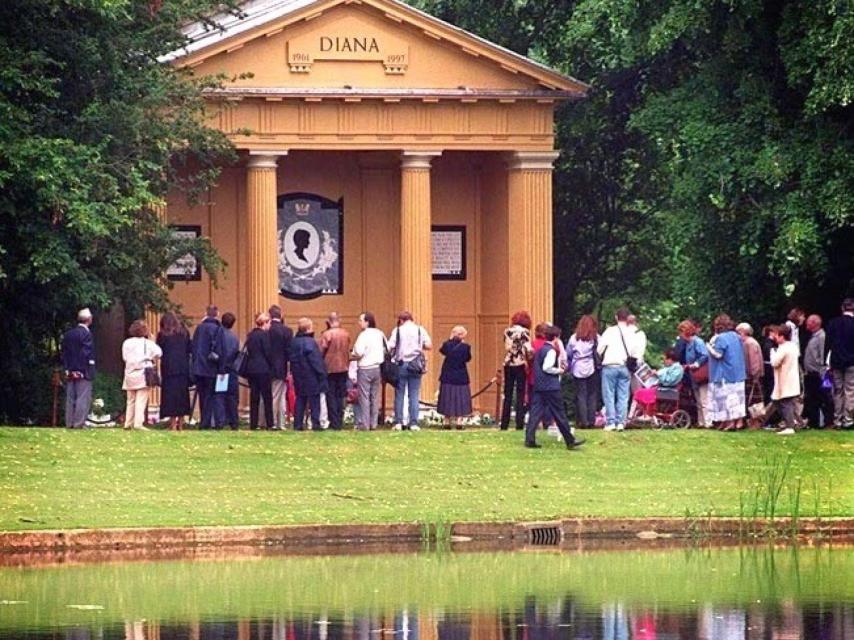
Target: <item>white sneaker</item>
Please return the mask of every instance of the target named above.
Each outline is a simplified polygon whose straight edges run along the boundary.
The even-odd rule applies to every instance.
[[[794,429],[790,427],[782,429],[783,430],[777,431],[777,435],[795,435],[795,432],[796,433]]]
[[[625,425],[623,424],[619,424],[616,426],[616,430],[621,432],[625,430]]]
[[[402,426],[399,422],[392,427],[393,432],[394,431],[400,431],[402,430]]]
[[[408,428],[412,431],[419,431],[421,430],[419,426],[417,425],[412,425]]]
[[[605,431],[610,431],[608,432],[614,431],[617,429],[616,425],[611,424],[607,424],[603,429]]]

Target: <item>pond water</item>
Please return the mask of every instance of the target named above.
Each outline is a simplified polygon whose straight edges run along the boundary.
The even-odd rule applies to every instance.
[[[641,640],[702,639],[815,639],[854,640],[854,547],[700,548],[668,550],[563,552],[551,550],[511,552],[233,557],[198,560],[146,561],[0,567],[0,639],[261,640],[542,640],[575,639]]]

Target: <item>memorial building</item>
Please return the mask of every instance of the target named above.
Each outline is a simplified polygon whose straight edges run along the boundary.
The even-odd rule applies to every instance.
[[[397,312],[408,308],[439,344],[456,324],[466,325],[475,354],[470,369],[473,390],[485,384],[503,363],[502,331],[515,310],[528,308],[536,322],[552,318],[552,167],[556,158],[553,113],[558,102],[582,98],[586,85],[394,0],[249,0],[241,17],[220,16],[221,31],[200,24],[188,27],[189,45],[168,57],[168,63],[192,69],[199,76],[224,73],[232,82],[207,94],[211,124],[225,133],[239,150],[239,162],[224,169],[218,183],[205,200],[192,208],[179,195],[168,199],[165,215],[176,234],[207,236],[229,266],[216,289],[190,258],[173,265],[171,299],[196,321],[211,302],[238,315],[237,332],[243,340],[256,313],[279,303],[290,325],[300,316],[312,316],[320,333],[326,313],[336,310],[355,339],[359,312],[372,310],[386,334],[393,328]],[[435,389],[442,356],[433,355],[422,397],[429,399]],[[494,407],[494,396],[484,395],[480,407]]]

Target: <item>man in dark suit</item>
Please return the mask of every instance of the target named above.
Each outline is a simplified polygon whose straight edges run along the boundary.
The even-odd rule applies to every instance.
[[[283,321],[281,308],[277,305],[272,305],[268,311],[271,321],[269,336],[273,364],[272,375],[272,387],[274,422],[272,430],[282,430],[285,426],[285,417],[287,405],[287,387],[288,365],[293,337],[293,332]]]
[[[232,330],[236,320],[234,314],[227,312],[222,316],[223,338],[223,350],[221,372],[229,375],[228,391],[223,394],[225,423],[233,430],[237,430],[239,425],[238,403],[239,385],[238,374],[234,367],[236,358],[240,349],[239,339]]]
[[[77,315],[78,325],[64,334],[61,345],[61,351],[66,380],[66,410],[65,423],[68,428],[83,428],[90,409],[92,398],[92,386],[95,375],[94,344],[90,328],[92,321],[92,314],[88,308],[83,308]]]
[[[201,416],[200,429],[209,429],[215,426],[220,428],[225,421],[223,402],[225,397],[215,394],[216,377],[219,372],[221,360],[224,352],[223,345],[223,329],[218,319],[219,313],[216,305],[207,306],[205,319],[196,329],[193,336],[192,353],[192,371],[195,377],[197,394],[199,399]]]

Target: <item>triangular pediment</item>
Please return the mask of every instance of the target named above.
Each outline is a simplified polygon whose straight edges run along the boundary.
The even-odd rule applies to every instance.
[[[395,0],[252,0],[243,5],[243,18],[221,17],[222,31],[211,31],[197,25],[188,27],[189,44],[169,57],[174,64],[192,67],[199,75],[223,73],[236,78],[232,88],[260,89],[339,90],[396,91],[477,92],[488,90],[509,95],[554,93],[558,98],[583,96],[587,87],[580,82],[446,23]]]

